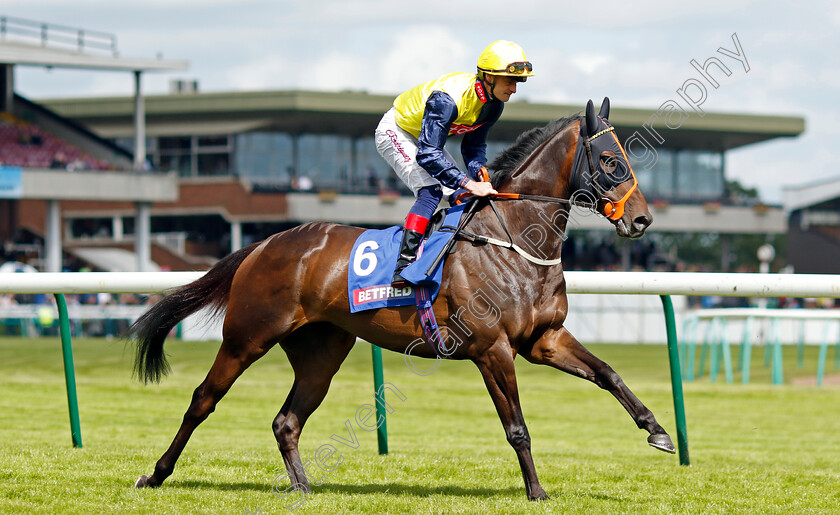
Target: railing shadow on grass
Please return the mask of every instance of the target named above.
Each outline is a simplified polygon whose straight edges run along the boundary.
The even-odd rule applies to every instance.
[[[352,494],[386,494],[409,495],[419,497],[425,497],[436,495],[471,497],[492,497],[502,495],[513,495],[518,496],[522,494],[523,489],[521,485],[517,485],[506,488],[472,487],[466,487],[454,485],[429,486],[390,482],[384,483],[349,484],[326,483],[312,488],[316,495],[319,491],[335,493]]]
[[[389,482],[383,483],[349,484],[327,483],[312,487],[312,495],[320,493],[361,494],[383,494],[406,495],[421,497],[436,495],[471,497],[492,497],[502,495],[521,495],[522,487],[518,485],[505,488],[498,488],[478,487],[472,488],[453,485],[428,486]],[[248,491],[272,493],[272,485],[271,481],[262,482],[224,482],[205,480],[173,480],[167,484],[168,488],[203,489],[218,491]]]

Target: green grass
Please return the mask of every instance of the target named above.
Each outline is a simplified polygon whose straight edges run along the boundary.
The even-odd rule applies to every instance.
[[[342,464],[328,474],[296,513],[836,513],[840,504],[840,391],[837,387],[771,386],[760,350],[754,351],[752,385],[709,384],[708,377],[684,385],[692,466],[680,467],[676,457],[652,449],[614,398],[586,381],[517,359],[520,392],[539,478],[552,499],[537,504],[526,501],[520,470],[477,371],[471,363],[448,362],[428,378],[409,372],[401,355],[385,352],[385,377],[407,397],[404,402],[388,397],[395,411],[388,419],[390,455],[377,455],[375,434],[355,429],[361,444],[357,451],[338,444]],[[211,417],[195,433],[171,476],[161,489],[134,490],[133,483],[140,474],[149,474],[175,434],[194,389],[207,373],[219,344],[167,342],[174,373],[160,385],[145,387],[130,379],[131,351],[120,342],[77,339],[74,348],[84,449],[71,448],[59,339],[0,338],[0,513],[246,513],[287,513],[285,502],[272,494],[272,482],[283,466],[270,426],[291,385],[292,375],[283,352],[276,348],[244,374]],[[372,383],[369,345],[360,342],[337,375],[326,401],[308,422],[300,444],[305,461],[334,434],[346,435],[345,420],[353,420],[357,406],[371,401]],[[591,351],[612,365],[676,440],[666,352],[663,346],[590,345]],[[809,347],[804,371],[796,371],[795,348],[786,349],[785,379],[815,374],[816,350]]]

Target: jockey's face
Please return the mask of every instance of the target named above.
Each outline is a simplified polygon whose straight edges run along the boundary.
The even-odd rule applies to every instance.
[[[509,76],[486,74],[486,82],[490,85],[490,89],[492,96],[503,102],[508,102],[510,98],[517,90],[517,82],[519,82],[518,78]]]

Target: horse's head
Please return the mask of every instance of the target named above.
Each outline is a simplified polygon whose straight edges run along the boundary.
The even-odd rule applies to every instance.
[[[641,237],[652,221],[652,217],[625,152],[608,120],[610,107],[609,99],[605,98],[597,116],[591,99],[587,104],[585,116],[580,123],[580,132],[573,163],[571,183],[574,199],[585,204],[592,205],[615,225],[617,234],[624,237],[635,238]]]

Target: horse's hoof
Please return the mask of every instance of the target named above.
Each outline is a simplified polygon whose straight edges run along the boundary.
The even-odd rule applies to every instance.
[[[664,433],[662,434],[651,434],[647,440],[650,445],[655,448],[672,454],[676,453],[675,447],[669,435]]]
[[[533,493],[528,496],[529,501],[540,501],[549,499],[549,497],[544,490],[540,489],[540,491],[536,492]]]
[[[137,488],[154,487],[159,486],[151,483],[151,477],[146,475],[141,475],[135,483],[134,487]]]

